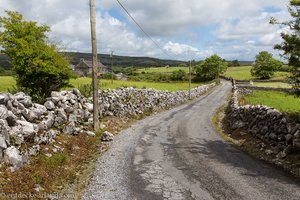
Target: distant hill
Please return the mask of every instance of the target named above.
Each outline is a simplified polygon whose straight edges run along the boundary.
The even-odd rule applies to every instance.
[[[172,66],[177,66],[181,64],[186,64],[188,63],[184,61],[172,60],[166,60],[148,57],[141,57],[121,56],[115,55],[114,54],[113,59],[114,66],[131,67],[139,68],[140,66],[141,68],[148,67],[163,67],[167,65]],[[69,59],[71,63],[71,64],[75,65],[79,63],[80,59],[82,58],[86,60],[92,60],[92,56],[90,53],[70,52],[64,52],[64,53]],[[0,54],[0,67],[2,67],[6,69],[10,69],[10,63],[8,57],[2,54]],[[100,56],[100,61],[105,65],[110,66],[111,64],[111,59],[109,54],[98,54],[98,59]],[[238,62],[242,65],[250,65],[254,62],[252,61],[240,61]]]
[[[114,55],[113,58],[113,62],[114,66],[131,67],[163,67],[167,65],[172,66],[178,66],[179,64],[186,63],[185,61],[170,60],[166,60],[148,57],[138,57],[122,56]],[[79,63],[80,59],[82,58],[86,60],[92,60],[92,54],[88,53],[72,52],[63,52],[69,59],[71,64],[75,65]],[[8,58],[6,55],[0,54],[0,67],[2,67],[6,69],[10,69],[10,63]],[[98,57],[103,64],[109,66],[111,65],[111,59],[110,55],[106,54],[98,54]]]
[[[114,54],[113,59],[114,66],[133,67],[162,67],[168,65],[172,66],[176,66],[183,63],[187,63],[183,61],[171,60],[166,60],[148,57],[139,57],[121,56],[115,55]],[[89,53],[69,52],[65,52],[64,54],[68,57],[69,57],[71,63],[75,65],[79,62],[81,58],[85,59],[86,60],[92,60],[92,55]],[[103,64],[109,66],[111,65],[111,59],[110,55],[106,54],[98,54],[98,57]]]

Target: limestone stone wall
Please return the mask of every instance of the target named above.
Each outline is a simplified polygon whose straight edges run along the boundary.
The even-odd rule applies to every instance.
[[[21,92],[14,94],[4,93],[0,93],[0,162],[6,162],[12,164],[12,170],[16,170],[24,164],[29,162],[29,156],[34,156],[39,155],[40,145],[49,144],[54,144],[57,135],[62,134],[76,135],[80,133],[86,133],[89,137],[96,134],[87,129],[93,122],[92,114],[93,110],[92,99],[83,97],[77,88],[71,91],[53,92],[43,105],[37,104],[32,102],[30,97]],[[141,114],[146,111],[153,111],[162,109],[166,109],[185,102],[189,99],[189,91],[184,91],[170,92],[151,89],[121,88],[123,89],[99,91],[99,107],[100,117],[110,116],[125,117]],[[194,98],[204,93],[214,86],[214,83],[200,86],[191,90],[191,97]],[[22,144],[28,148],[21,149]]]
[[[300,152],[300,124],[291,119],[287,113],[283,113],[273,108],[261,105],[255,105],[257,106],[249,105],[239,106],[238,99],[239,91],[234,84],[233,87],[233,94],[232,98],[230,102],[230,110],[228,115],[230,128],[236,130],[234,129],[239,129],[245,132],[245,134],[251,134],[255,137],[260,139],[270,144],[278,150],[278,151],[274,153],[280,153],[280,156],[284,157],[291,152]]]

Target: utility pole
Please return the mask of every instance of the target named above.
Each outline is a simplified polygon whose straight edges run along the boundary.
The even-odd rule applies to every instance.
[[[111,58],[111,84],[113,84],[113,55],[114,51],[111,51],[111,56],[110,54]]]
[[[220,79],[220,61],[218,64],[218,79]]]
[[[191,99],[191,65],[192,61],[190,59],[189,72],[189,99]]]
[[[92,53],[93,57],[92,62],[92,67],[93,95],[93,121],[94,131],[100,130],[99,129],[100,125],[99,120],[99,114],[98,110],[99,106],[98,101],[98,85],[97,72],[98,72],[97,68],[98,64],[97,55],[96,33],[96,26],[95,11],[95,7],[94,0],[90,0],[90,15],[91,33]]]

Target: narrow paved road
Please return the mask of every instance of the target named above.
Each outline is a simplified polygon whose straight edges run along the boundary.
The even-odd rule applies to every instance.
[[[154,200],[158,199],[183,200],[195,199],[199,200],[222,199],[238,200],[245,199],[254,200],[258,199],[265,200],[273,199],[284,200],[300,200],[300,186],[293,179],[280,170],[262,161],[255,159],[236,149],[222,140],[213,127],[211,120],[216,109],[225,102],[231,88],[229,82],[223,82],[221,86],[208,95],[199,98],[191,103],[143,120],[126,130],[116,137],[110,150],[98,160],[97,167],[92,179],[84,194],[82,199],[101,199],[106,200],[123,199]]]

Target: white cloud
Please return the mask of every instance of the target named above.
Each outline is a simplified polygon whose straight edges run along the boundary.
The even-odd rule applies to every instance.
[[[172,35],[177,33],[178,31],[190,26],[200,26],[209,24],[226,22],[226,21],[234,19],[240,19],[247,16],[251,17],[255,17],[258,13],[262,12],[262,8],[270,5],[281,8],[284,8],[285,2],[281,0],[264,0],[266,1],[256,0],[249,1],[247,0],[228,0],[224,1],[216,0],[193,0],[153,0],[149,1],[131,0],[120,0],[141,25],[152,35]],[[106,8],[118,7],[116,1],[106,0],[102,0]]]
[[[269,21],[272,16],[277,17],[283,18],[284,15],[285,19],[289,18],[288,17],[286,13],[287,12],[271,13],[266,13],[264,12],[257,16],[249,16],[242,18],[235,24],[229,23],[226,21],[223,22],[220,27],[216,32],[216,37],[222,40],[232,40],[247,39],[253,37],[257,37],[275,32],[275,33],[280,29],[276,26],[269,24]],[[277,35],[280,36],[280,34]]]
[[[255,54],[262,49],[271,50],[274,43],[280,42],[280,28],[268,24],[269,17],[274,16],[281,20],[287,19],[288,15],[286,7],[287,1],[277,0],[251,0],[229,0],[225,1],[215,0],[153,0],[149,1],[133,0],[120,0],[140,24],[154,39],[159,45],[178,59],[188,59],[192,56],[201,59],[212,54],[217,53],[226,58],[234,58],[252,59]],[[86,52],[90,52],[90,37],[89,8],[88,1],[76,0],[46,0],[42,2],[37,0],[1,0],[0,13],[5,9],[16,10],[22,13],[26,19],[34,20],[50,26],[53,31],[50,35],[53,40],[59,41],[66,50]],[[114,49],[116,54],[145,56],[166,57],[157,47],[134,26],[130,19],[124,20],[109,14],[110,9],[118,11],[126,17],[126,15],[115,1],[109,0],[96,1],[97,14],[98,46],[102,54]],[[205,32],[199,32],[199,28],[208,25],[214,25],[215,29]],[[269,13],[265,8],[270,6],[278,8],[279,12]]]
[[[180,54],[194,52],[199,51],[199,50],[188,45],[184,44],[174,43],[170,41],[166,44],[165,43],[164,49],[174,54],[178,55]]]
[[[196,48],[185,44],[175,43],[171,41],[170,41],[166,43],[163,48],[167,52],[172,55],[178,56],[179,55],[184,58],[188,60],[190,59],[203,58],[210,56],[213,54],[213,50],[212,49],[204,50],[200,50]]]

